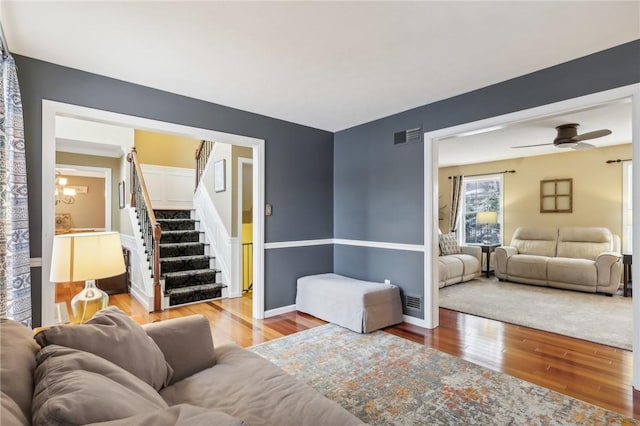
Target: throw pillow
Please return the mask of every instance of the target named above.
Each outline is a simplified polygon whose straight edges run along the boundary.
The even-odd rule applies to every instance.
[[[33,388],[33,371],[36,365],[35,356],[40,348],[33,339],[33,330],[16,321],[5,319],[0,319],[0,381],[3,394],[14,401],[20,408],[25,418],[30,419]]]
[[[457,239],[455,233],[449,233],[447,234],[443,234],[439,235],[439,242],[440,250],[442,255],[458,254],[462,252],[458,244]]]
[[[158,391],[170,382],[173,370],[166,361],[162,352],[156,344],[146,333],[142,327],[130,318],[122,311],[116,307],[109,307],[100,311],[84,324],[63,326],[54,326],[42,331],[35,336],[36,341],[43,347],[54,344],[89,352],[110,361],[144,381]]]
[[[118,366],[96,355],[75,349],[54,345],[49,345],[40,351],[36,357],[37,365],[34,375],[35,383],[33,402],[33,425],[78,425],[120,419],[167,407],[166,403],[152,387]]]

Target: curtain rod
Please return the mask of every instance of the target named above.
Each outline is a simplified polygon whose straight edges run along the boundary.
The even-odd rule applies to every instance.
[[[477,174],[469,175],[465,175],[462,177],[470,177],[485,176],[495,174],[507,174],[516,173],[516,171],[514,170],[505,170],[505,171],[490,173]],[[450,179],[454,176],[450,176],[448,178]]]
[[[626,161],[631,161],[631,159],[618,159],[614,160],[607,160],[606,163],[609,164],[618,163]]]

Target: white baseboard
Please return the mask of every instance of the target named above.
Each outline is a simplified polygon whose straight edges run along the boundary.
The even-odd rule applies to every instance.
[[[136,299],[148,312],[153,312],[153,299],[146,296],[139,290],[137,285],[133,282],[131,282],[130,295]]]
[[[264,317],[267,318],[279,315],[290,312],[296,311],[296,305],[294,304],[292,305],[286,306],[270,310],[264,312]]]
[[[403,318],[404,322],[424,328],[429,328],[425,320],[410,316],[406,315],[403,315]]]

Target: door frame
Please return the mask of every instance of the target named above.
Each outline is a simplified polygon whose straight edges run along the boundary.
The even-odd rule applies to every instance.
[[[236,217],[237,223],[237,237],[239,241],[239,245],[238,245],[240,252],[238,258],[240,259],[238,276],[241,284],[240,287],[240,295],[242,295],[244,290],[244,280],[243,271],[244,273],[243,252],[242,237],[243,231],[242,227],[243,209],[242,211],[243,203],[243,188],[244,180],[243,167],[246,163],[252,165],[252,177],[253,175],[253,159],[245,157],[237,157],[237,183],[238,181],[237,189],[237,213]],[[255,213],[255,205],[253,210]]]
[[[42,325],[54,324],[55,292],[54,286],[49,280],[53,240],[55,229],[54,206],[55,208],[53,178],[55,172],[56,116],[63,116],[125,127],[205,140],[212,140],[228,144],[253,148],[253,200],[254,206],[264,205],[265,187],[265,140],[239,135],[155,120],[43,99],[42,104],[42,244],[41,312]],[[261,209],[255,208],[253,214],[254,225],[253,230],[254,283],[253,304],[252,309],[254,319],[264,319],[264,217],[260,213]]]
[[[435,328],[439,325],[438,265],[437,261],[438,245],[437,237],[438,231],[438,157],[439,143],[446,139],[473,133],[497,129],[525,121],[529,121],[613,102],[630,100],[632,104],[632,161],[640,163],[640,83],[622,87],[494,117],[424,133],[424,284],[425,306],[423,322],[427,328]],[[633,387],[640,390],[640,297],[635,297],[632,302],[633,308]],[[633,185],[633,206],[640,206],[640,185]],[[634,253],[640,253],[640,232],[634,232],[632,245]],[[632,276],[640,277],[640,261],[632,264]],[[640,182],[640,167],[633,167],[633,182]],[[640,223],[640,208],[633,210],[633,223]],[[635,294],[640,294],[640,280],[633,280],[632,287]]]
[[[112,191],[113,189],[112,172],[110,168],[102,167],[79,165],[60,163],[56,163],[54,167],[67,168],[73,168],[80,171],[98,172],[104,174],[105,186],[105,231],[111,231],[112,223]],[[55,207],[54,212],[55,214]]]

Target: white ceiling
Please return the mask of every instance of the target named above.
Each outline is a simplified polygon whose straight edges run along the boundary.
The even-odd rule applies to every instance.
[[[612,131],[611,135],[582,142],[577,146],[585,142],[598,148],[615,145],[632,143],[632,104],[628,100],[624,102],[617,102],[571,113],[551,116],[541,119],[514,124],[508,127],[478,134],[453,138],[445,140],[439,145],[439,167],[477,163],[523,157],[561,153],[572,151],[572,148],[559,148],[551,144],[556,135],[555,126],[571,123],[579,123],[578,134],[582,134],[601,129],[608,129]],[[551,143],[550,145],[525,148],[511,148],[516,146]]]
[[[640,38],[640,1],[466,2],[194,2],[111,2],[1,1],[0,14],[11,52],[42,60],[331,131],[336,131],[548,67]]]

